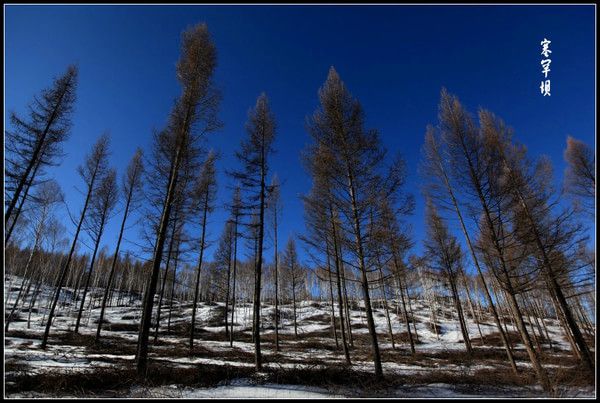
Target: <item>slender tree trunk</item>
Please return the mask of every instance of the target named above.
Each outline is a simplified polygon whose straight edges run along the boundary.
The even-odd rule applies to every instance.
[[[395,252],[393,252],[393,259],[395,270],[396,279],[398,283],[398,287],[400,291],[401,300],[404,319],[408,333],[411,352],[414,356],[415,352],[415,346],[410,326],[404,293],[404,289],[402,283],[399,264],[398,259]]]
[[[36,164],[32,174],[25,188],[23,196],[21,198],[13,219],[6,235],[5,241],[5,245],[7,245],[14,229],[28,195],[29,191],[31,188],[34,179],[39,168],[41,164],[41,158]]]
[[[263,129],[262,136],[261,161],[260,200],[259,213],[258,243],[257,246],[257,259],[255,271],[254,309],[255,325],[253,330],[255,349],[255,362],[256,370],[258,371],[262,370],[262,359],[260,341],[260,313],[261,303],[260,299],[262,270],[263,250],[264,224],[265,185],[266,168],[265,141],[265,134]]]
[[[278,293],[279,289],[278,276],[278,231],[277,212],[277,208],[275,204],[274,217],[274,265],[275,295],[275,347],[276,351],[280,351],[279,338],[279,297]]]
[[[83,292],[83,295],[81,300],[81,304],[79,309],[77,318],[74,332],[78,333],[80,323],[83,311],[85,300],[90,282],[90,278],[91,278],[100,241],[102,229],[101,228],[100,233],[96,239],[88,273]],[[101,225],[102,227],[104,224],[103,219]]]
[[[175,263],[173,271],[171,292],[170,297],[169,312],[167,326],[167,333],[170,334],[171,321],[175,290],[176,282],[177,267],[178,267],[180,248],[179,250],[180,245],[180,241],[178,241],[177,244],[175,259]]]
[[[297,328],[297,319],[296,302],[295,287],[296,289],[295,278],[294,276],[292,279],[292,291],[293,311],[294,331],[296,339],[298,337]]]
[[[388,327],[388,332],[392,345],[392,349],[395,349],[395,345],[394,340],[392,328],[389,312],[387,299],[385,291],[385,285],[383,276],[383,272],[380,265],[378,263],[378,268],[380,276],[379,280],[382,294],[383,298],[385,314],[386,314],[386,319]]]
[[[329,208],[330,214],[330,218],[332,229],[332,233],[334,252],[334,257],[336,272],[337,284],[338,304],[338,308],[340,320],[340,328],[342,337],[342,341],[346,363],[351,366],[351,363],[348,346],[346,339],[345,331],[344,326],[344,317],[342,303],[347,307],[347,303],[343,302],[342,293],[342,285],[340,269],[341,258],[338,254],[338,248],[337,233],[334,219],[333,212],[330,204]]]
[[[231,240],[230,238],[229,253],[229,258],[227,272],[227,284],[226,288],[225,309],[224,318],[225,326],[225,330],[226,338],[229,339],[228,315],[229,311],[230,286],[231,269],[232,261],[232,249]]]
[[[109,275],[103,297],[102,302],[100,315],[96,332],[95,341],[98,342],[100,338],[102,324],[104,319],[104,315],[109,291],[111,288],[112,283],[119,255],[120,247],[125,226],[128,215],[133,192],[133,185],[128,194],[124,212],[123,217],[120,228],[117,243],[110,270]]]
[[[414,316],[413,309],[412,310],[411,296],[408,288],[406,288],[409,309],[411,316],[411,323],[412,323],[415,335],[415,339],[418,344],[420,342],[416,325],[416,320]]]
[[[336,325],[335,321],[333,289],[332,279],[331,272],[330,255],[329,246],[326,240],[327,248],[327,265],[329,281],[329,287],[331,307],[331,315],[330,313],[332,331],[336,346],[336,350],[339,350],[339,345],[338,341]]]
[[[203,210],[202,227],[202,231],[200,245],[200,249],[199,260],[196,272],[196,278],[194,292],[194,297],[192,313],[191,324],[190,337],[189,342],[190,352],[193,348],[195,333],[195,323],[197,306],[199,294],[199,289],[201,270],[203,262],[203,255],[205,247],[206,222],[207,218],[208,206],[208,195],[207,195],[204,206]]]
[[[341,246],[340,244],[339,262],[341,270],[343,290],[344,292],[344,307],[346,314],[347,327],[348,331],[349,342],[351,347],[354,347],[353,340],[353,336],[352,332],[350,311],[346,281],[346,276],[343,259],[341,251]]]
[[[167,280],[168,273],[171,262],[172,255],[174,243],[176,237],[177,219],[177,211],[175,211],[175,216],[173,222],[173,228],[167,254],[167,259],[161,285],[159,296],[159,300],[157,308],[155,329],[154,336],[154,344],[156,344],[158,340],[158,333],[160,325],[160,320],[162,308],[162,303]]]
[[[50,329],[55,310],[66,275],[68,272],[69,267],[74,254],[77,241],[91,197],[97,173],[98,173],[99,163],[97,163],[87,190],[87,195],[75,234],[72,242],[70,251],[66,262],[60,274],[59,279],[56,285],[56,290],[54,294],[48,315],[45,330],[40,347],[43,349],[46,347]]]
[[[157,241],[154,249],[153,260],[150,282],[147,286],[144,297],[143,310],[140,328],[136,358],[137,364],[137,372],[139,376],[146,377],[147,367],[148,341],[150,330],[152,311],[156,286],[158,280],[160,267],[167,230],[167,226],[170,216],[177,180],[181,150],[182,145],[181,140],[176,149],[175,157],[170,170],[167,192],[158,230],[157,233]],[[187,127],[187,116],[185,122],[183,127]]]
[[[455,279],[450,279],[450,283],[454,302],[455,308],[456,309],[463,338],[467,352],[470,354],[472,353],[472,350],[469,336],[465,321],[461,304],[456,284]]]
[[[355,234],[355,242],[357,250],[359,263],[359,267],[361,274],[361,282],[367,318],[367,325],[371,338],[375,371],[375,378],[382,378],[383,374],[379,348],[377,338],[371,305],[368,282],[364,258],[363,243],[360,226],[358,210],[351,168],[348,165],[347,170],[348,186],[351,202],[353,218],[353,223]]]
[[[19,303],[23,294],[26,279],[30,273],[29,272],[33,258],[38,247],[41,239],[41,231],[36,231],[36,237],[33,244],[31,252],[28,257],[25,267],[23,276],[19,290],[19,292],[14,302],[10,313],[6,319],[5,331],[8,332],[10,324]],[[9,290],[13,286],[9,285]]]
[[[230,340],[230,346],[233,347],[235,317],[234,317],[236,305],[236,283],[237,261],[237,240],[238,236],[237,227],[238,223],[237,222],[237,217],[236,215],[234,225],[234,245],[233,268],[233,278],[232,291],[233,295],[232,300],[231,325]]]

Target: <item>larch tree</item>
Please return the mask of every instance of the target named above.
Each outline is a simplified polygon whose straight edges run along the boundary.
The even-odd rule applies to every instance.
[[[104,291],[95,339],[97,343],[100,338],[106,305],[109,293],[111,289],[119,256],[120,248],[126,223],[130,213],[138,206],[142,195],[141,193],[143,186],[142,178],[144,170],[143,161],[143,155],[142,150],[138,148],[128,166],[122,182],[121,191],[124,196],[124,210],[116,246],[109,272],[106,286]]]
[[[67,139],[71,125],[71,117],[76,97],[77,78],[78,72],[76,66],[70,65],[64,74],[56,79],[51,87],[42,91],[40,97],[34,97],[33,101],[29,106],[29,119],[20,118],[14,111],[10,115],[11,130],[6,131],[6,138],[5,197],[6,207],[4,220],[6,229],[5,244],[7,244],[31,188],[43,173],[45,167],[55,165],[62,154],[61,144]]]
[[[593,216],[594,209],[595,189],[595,157],[592,150],[583,142],[568,135],[567,142],[567,146],[564,152],[564,158],[567,163],[564,179],[564,187],[567,192],[574,196],[576,200],[580,201],[584,209]]]
[[[468,113],[462,106],[457,98],[442,90],[439,109],[439,126],[443,143],[448,155],[450,175],[458,185],[463,193],[469,197],[469,207],[473,216],[478,217],[478,225],[481,239],[486,241],[480,249],[488,267],[504,285],[509,306],[538,379],[546,392],[552,389],[547,373],[543,367],[526,328],[516,296],[520,288],[524,289],[526,285],[514,285],[513,272],[518,280],[522,279],[519,266],[525,254],[514,238],[504,235],[513,231],[507,224],[509,211],[507,207],[510,197],[500,183],[501,170],[499,159],[481,138],[479,130]]]
[[[216,116],[220,97],[213,84],[213,76],[216,64],[216,49],[211,39],[206,24],[198,24],[185,31],[182,36],[181,56],[177,64],[177,77],[183,91],[177,100],[169,117],[168,126],[163,135],[155,138],[158,147],[165,143],[171,152],[166,154],[168,161],[165,165],[167,177],[163,191],[163,201],[160,206],[160,217],[155,235],[154,249],[152,255],[152,266],[145,292],[136,358],[138,376],[146,377],[147,367],[148,343],[153,305],[168,227],[171,216],[171,212],[181,171],[197,153],[197,140],[203,135],[219,128],[220,124]]]
[[[280,184],[277,175],[274,175],[270,186],[269,196],[267,201],[268,209],[270,215],[273,233],[274,263],[274,295],[275,311],[275,347],[276,351],[279,351],[279,321],[280,317],[279,308],[279,280],[278,276],[279,272],[278,237],[278,223],[282,209],[280,197]]]
[[[29,254],[23,270],[23,274],[21,284],[19,291],[9,314],[5,320],[5,331],[9,331],[9,326],[18,306],[21,301],[25,302],[25,283],[28,282],[27,288],[29,288],[34,278],[40,278],[44,273],[31,273],[34,269],[33,260],[42,250],[44,238],[48,236],[53,217],[52,212],[58,203],[64,200],[64,195],[60,187],[56,181],[50,180],[40,185],[34,194],[35,207],[32,211],[30,221],[32,229],[31,236],[33,240]],[[41,270],[38,266],[37,271]]]
[[[352,239],[349,250],[355,257],[356,267],[359,272],[373,354],[375,374],[378,378],[383,376],[381,361],[369,290],[369,272],[371,271],[366,240],[370,237],[368,224],[373,207],[379,197],[393,197],[402,184],[398,158],[386,169],[386,151],[382,145],[377,131],[364,129],[364,115],[361,105],[348,91],[333,66],[324,84],[319,91],[320,106],[308,121],[308,130],[314,142],[308,150],[309,155],[326,155],[329,160],[329,167],[327,173],[331,180],[334,203],[346,220],[344,227],[347,238]]]
[[[472,349],[467,326],[464,316],[458,290],[458,278],[462,269],[462,264],[463,258],[462,251],[455,237],[450,233],[446,224],[439,215],[430,198],[426,205],[427,238],[425,242],[425,247],[430,267],[443,275],[451,290],[451,294],[458,317],[460,327],[467,352],[472,354]]]
[[[431,199],[443,205],[445,200],[446,202],[450,196],[451,206],[447,207],[455,212],[459,220],[461,229],[470,253],[470,256],[477,270],[479,280],[482,286],[487,303],[490,309],[507,355],[509,362],[514,373],[518,372],[514,357],[507,337],[502,327],[496,306],[493,301],[487,284],[484,277],[483,270],[477,257],[469,231],[467,229],[463,211],[459,202],[455,189],[456,185],[452,184],[449,176],[447,164],[443,156],[444,150],[439,149],[441,146],[439,136],[439,132],[433,127],[429,125],[425,137],[425,142],[422,149],[423,159],[420,168],[427,184],[427,194],[433,198]]]
[[[111,168],[99,183],[98,187],[95,191],[90,206],[90,211],[85,220],[86,229],[89,233],[90,237],[94,244],[92,256],[86,278],[80,305],[76,321],[74,332],[78,332],[85,302],[96,260],[96,257],[102,236],[104,232],[107,222],[118,200],[118,188],[116,182],[116,171]]]
[[[201,216],[200,224],[201,228],[199,247],[199,255],[198,264],[196,270],[196,276],[194,288],[194,297],[192,311],[191,325],[189,345],[191,351],[193,346],[195,331],[195,326],[196,312],[199,295],[200,278],[204,256],[204,251],[206,248],[206,230],[208,214],[213,211],[216,194],[216,175],[215,166],[216,154],[210,152],[203,166],[195,186],[195,193],[194,197],[196,206],[195,210],[199,212]]]
[[[297,306],[298,298],[302,289],[305,287],[306,282],[304,270],[298,259],[294,238],[290,237],[287,242],[282,260],[282,266],[285,271],[289,288],[289,292],[292,297],[294,333],[296,337],[298,336],[297,315]]]
[[[505,126],[504,122],[489,111],[481,110],[479,114],[482,135],[488,146],[498,157],[502,170],[502,179],[511,198],[514,210],[513,219],[517,235],[522,243],[530,246],[533,254],[541,264],[541,272],[551,295],[556,301],[565,332],[570,333],[576,345],[575,352],[590,371],[594,369],[594,358],[587,345],[564,292],[565,285],[560,282],[567,266],[562,258],[571,251],[576,252],[578,244],[586,239],[581,235],[582,227],[572,221],[573,213],[568,207],[557,211],[559,199],[555,197],[551,184],[552,169],[548,158],[542,158],[534,165],[527,159],[525,147],[511,141],[512,130]]]
[[[66,261],[59,273],[49,311],[45,329],[41,345],[41,349],[46,347],[54,314],[60,295],[63,286],[75,253],[78,239],[81,230],[94,192],[98,182],[105,176],[108,169],[109,141],[109,135],[104,133],[94,145],[90,153],[86,157],[85,163],[78,167],[78,172],[84,181],[86,191],[86,195],[84,203],[77,225]]]
[[[265,209],[268,193],[267,177],[269,167],[268,160],[273,151],[272,145],[275,138],[275,120],[270,108],[267,96],[263,93],[258,97],[255,107],[250,110],[246,127],[248,138],[243,140],[241,144],[241,150],[235,153],[242,165],[242,169],[231,173],[245,191],[246,197],[244,204],[245,210],[253,212],[250,216],[255,218],[249,224],[255,244],[255,274],[253,304],[253,339],[255,346],[255,366],[257,371],[262,370],[262,359],[260,341],[260,306],[261,282],[263,263],[263,250],[265,215]]]

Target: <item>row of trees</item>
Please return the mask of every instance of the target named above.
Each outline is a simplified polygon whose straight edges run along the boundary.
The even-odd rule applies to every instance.
[[[176,75],[182,90],[168,117],[167,125],[154,133],[151,153],[146,156],[138,148],[118,186],[116,171],[109,166],[109,135],[102,134],[78,170],[83,182],[83,207],[72,219],[75,230],[70,241],[64,239],[65,230],[52,213],[64,199],[57,183],[44,177],[46,168],[59,163],[62,143],[67,139],[75,100],[77,69],[72,67],[30,105],[28,121],[11,114],[11,130],[7,132],[5,239],[8,267],[23,280],[6,319],[6,330],[20,306],[32,309],[43,284],[55,285],[47,311],[42,347],[46,346],[59,301],[80,301],[73,330],[78,332],[89,299],[88,313],[98,304],[100,311],[95,340],[100,339],[107,304],[125,303],[125,295],[143,295],[136,361],[139,375],[146,376],[151,328],[154,323],[156,342],[164,305],[169,307],[168,328],[174,300],[193,302],[188,348],[193,351],[199,300],[214,299],[225,302],[223,324],[232,346],[234,339],[235,310],[240,298],[252,300],[252,333],[257,371],[262,369],[261,338],[261,304],[268,299],[275,305],[275,349],[279,351],[280,304],[292,304],[294,332],[298,336],[296,308],[300,300],[328,294],[333,338],[350,365],[354,343],[349,310],[360,296],[370,337],[375,376],[383,376],[378,336],[373,315],[374,305],[384,309],[389,337],[395,349],[390,312],[395,308],[407,332],[411,352],[415,354],[418,334],[410,303],[418,296],[432,302],[432,325],[437,335],[435,306],[446,298],[451,301],[467,352],[474,351],[467,323],[468,315],[477,323],[480,342],[486,342],[479,325],[485,312],[493,318],[512,369],[518,371],[506,326],[506,316],[515,325],[543,388],[553,389],[541,361],[544,322],[534,329],[530,318],[548,314],[544,302],[550,302],[576,357],[591,371],[595,363],[583,333],[591,330],[584,306],[595,277],[594,253],[588,250],[582,218],[592,214],[595,189],[594,156],[584,143],[569,137],[565,157],[568,165],[562,190],[553,189],[551,162],[545,158],[532,161],[525,148],[514,140],[511,129],[489,111],[479,110],[477,123],[454,96],[442,89],[438,124],[427,129],[420,168],[426,205],[426,237],[423,256],[410,255],[413,243],[405,217],[414,211],[414,198],[404,190],[406,167],[400,155],[389,156],[376,130],[366,128],[363,107],[350,93],[333,67],[318,94],[320,104],[306,125],[312,141],[301,157],[312,180],[311,192],[303,196],[306,230],[300,238],[313,264],[310,270],[300,262],[293,237],[288,241],[280,257],[278,230],[282,214],[279,179],[269,169],[276,133],[275,118],[266,95],[262,93],[249,113],[245,128],[247,135],[236,154],[240,167],[227,172],[234,184],[228,215],[211,262],[204,254],[211,243],[207,229],[216,204],[216,153],[206,151],[202,141],[223,126],[216,116],[221,98],[213,80],[217,55],[206,25],[201,24],[184,31]],[[119,236],[112,250],[99,249],[107,222],[115,216],[120,218]],[[133,225],[141,229],[140,256],[123,255],[123,241]],[[269,236],[273,244],[273,263],[267,266],[264,251]],[[459,223],[460,241],[447,223],[451,221]],[[85,299],[90,290],[101,288],[102,294]],[[82,254],[81,245],[87,246],[92,254]],[[85,244],[80,234],[87,234],[91,245]]]

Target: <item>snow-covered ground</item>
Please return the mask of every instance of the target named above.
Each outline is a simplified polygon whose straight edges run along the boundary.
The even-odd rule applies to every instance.
[[[516,385],[485,378],[497,373],[511,373],[500,346],[482,346],[478,340],[481,332],[485,338],[498,332],[490,317],[478,326],[466,311],[469,334],[475,347],[481,358],[467,359],[462,353],[465,349],[459,325],[451,305],[438,307],[442,314],[437,316],[438,335],[434,332],[431,323],[431,310],[427,301],[411,300],[416,328],[416,357],[410,354],[405,323],[395,301],[390,301],[390,319],[395,341],[394,349],[389,336],[385,310],[379,307],[374,312],[385,377],[396,381],[380,392],[372,390],[365,391],[363,385],[337,385],[291,384],[272,380],[277,371],[306,370],[343,367],[345,362],[340,334],[337,347],[330,327],[331,306],[325,301],[305,301],[298,305],[298,338],[294,336],[292,305],[281,305],[280,352],[274,352],[274,307],[267,304],[262,309],[262,347],[265,371],[272,371],[262,381],[256,377],[234,376],[206,387],[174,382],[167,385],[147,385],[129,384],[125,387],[108,388],[106,396],[203,398],[220,397],[238,398],[243,397],[307,397],[381,396],[396,397],[484,397],[504,396],[539,397],[542,391],[532,382]],[[52,290],[43,288],[30,317],[27,309],[22,310],[5,335],[5,383],[8,397],[40,397],[47,393],[34,390],[19,390],[23,377],[64,374],[65,378],[78,374],[93,373],[117,369],[133,368],[141,308],[141,301],[127,299],[127,306],[107,307],[102,334],[104,342],[100,347],[93,344],[100,308],[97,300],[92,310],[85,310],[78,337],[72,334],[79,304],[72,304],[69,289],[63,292],[47,348],[40,348],[46,306]],[[173,368],[199,370],[216,366],[225,366],[250,372],[254,366],[254,345],[251,341],[251,307],[248,303],[236,305],[233,347],[229,343],[222,320],[224,303],[200,303],[197,312],[197,329],[196,350],[190,355],[187,349],[191,311],[191,303],[174,303],[171,319],[171,332],[167,332],[169,304],[163,306],[157,345],[150,348],[150,360]],[[352,370],[374,372],[365,314],[360,305],[350,313],[354,346],[351,350]],[[546,367],[560,373],[568,371],[572,362],[569,346],[557,321],[543,317],[555,350],[547,353]],[[560,390],[564,396],[595,396],[594,386],[567,384]],[[10,311],[21,280],[5,278],[6,313]],[[519,369],[531,372],[521,344],[515,344]],[[52,396],[81,396],[77,388],[51,392]],[[481,384],[455,382],[462,378],[476,379],[484,378]],[[98,299],[99,290],[92,290],[88,296]],[[508,323],[508,331],[516,331]],[[155,337],[152,329],[150,341]],[[8,296],[10,282],[12,290]]]

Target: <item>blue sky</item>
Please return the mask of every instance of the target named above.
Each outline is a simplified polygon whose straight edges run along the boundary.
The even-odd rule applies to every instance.
[[[318,106],[317,92],[332,65],[364,107],[369,128],[377,128],[390,153],[401,152],[408,165],[407,189],[416,195],[417,207],[410,221],[419,253],[424,232],[423,199],[419,193],[417,169],[426,124],[436,122],[440,87],[445,86],[473,112],[480,106],[492,110],[515,129],[516,139],[526,144],[533,156],[548,154],[554,162],[556,184],[561,182],[565,165],[562,155],[567,135],[575,136],[595,148],[595,123],[594,6],[111,6],[5,6],[5,120],[11,110],[23,113],[28,102],[71,62],[79,65],[79,85],[71,135],[64,148],[67,155],[61,165],[48,171],[62,186],[72,210],[78,210],[84,199],[74,188],[83,186],[75,170],[99,135],[107,129],[112,135],[111,162],[120,176],[137,146],[150,151],[152,130],[163,127],[179,88],[175,77],[175,64],[179,56],[180,33],[190,25],[206,21],[219,53],[215,80],[224,95],[219,114],[225,128],[209,137],[206,145],[220,152],[218,206],[222,206],[232,196],[224,170],[238,167],[233,154],[243,137],[247,112],[262,91],[268,94],[278,125],[272,169],[282,180],[283,217],[280,230],[280,245],[284,245],[289,235],[304,231],[303,210],[298,196],[309,191],[311,184],[301,165],[300,153],[309,141],[304,121]],[[551,39],[551,97],[541,96],[540,40]],[[213,239],[220,235],[226,213],[220,209],[212,216],[209,231]],[[119,219],[110,221],[103,244],[115,244]],[[135,241],[139,231],[134,228],[125,233],[127,239]]]

